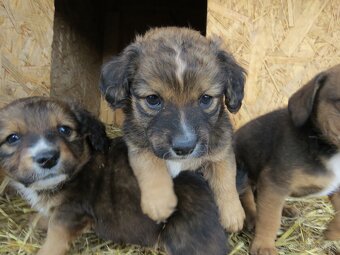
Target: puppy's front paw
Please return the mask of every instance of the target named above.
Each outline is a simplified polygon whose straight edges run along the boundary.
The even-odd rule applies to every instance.
[[[254,211],[255,212],[250,212],[246,213],[246,218],[245,222],[246,228],[248,231],[251,231],[255,229],[256,221],[256,212]]]
[[[50,254],[46,251],[42,249],[40,249],[37,253],[37,255],[47,255]]]
[[[278,253],[275,247],[271,247],[265,248],[261,247],[257,249],[253,249],[253,247],[250,251],[250,254],[253,255],[277,255]]]
[[[237,232],[242,230],[245,218],[245,213],[241,204],[239,200],[237,200],[233,203],[231,203],[226,201],[225,204],[220,212],[221,214],[221,222],[225,229],[229,232]]]
[[[250,253],[252,255],[277,255],[278,253],[277,249],[276,249],[274,244],[272,244],[272,245],[260,242],[257,242],[255,240],[251,246]]]
[[[35,214],[30,215],[29,220],[32,227],[47,231],[48,227],[48,225],[49,219],[38,213],[33,213]]]
[[[290,218],[294,218],[298,216],[299,216],[299,211],[298,209],[294,207],[289,205],[285,205],[282,211],[282,216]]]
[[[142,211],[147,215],[153,220],[158,222],[162,222],[166,220],[174,211],[177,205],[177,198],[172,188],[169,192],[164,192],[164,190],[158,191],[148,192],[142,196],[141,203]]]
[[[325,239],[335,241],[340,240],[340,228],[339,224],[336,223],[338,222],[332,221],[329,224],[327,229],[324,234],[325,238]]]
[[[66,254],[66,250],[64,250],[58,247],[46,247],[44,244],[39,251],[38,250],[37,255],[64,255]]]

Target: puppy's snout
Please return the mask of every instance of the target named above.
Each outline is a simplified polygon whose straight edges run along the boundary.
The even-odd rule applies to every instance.
[[[40,152],[38,155],[37,154],[34,158],[35,162],[41,167],[47,169],[49,169],[55,166],[58,162],[60,155],[60,151],[58,150],[48,150]]]
[[[197,137],[195,136],[191,136],[179,135],[181,136],[176,136],[172,141],[172,148],[175,153],[179,156],[183,156],[191,154],[194,150],[196,146],[197,142]]]

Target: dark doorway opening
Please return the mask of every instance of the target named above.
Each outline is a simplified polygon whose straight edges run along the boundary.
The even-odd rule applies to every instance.
[[[51,96],[71,100],[76,100],[84,105],[87,109],[96,114],[100,112],[103,120],[107,122],[115,122],[115,116],[100,103],[101,99],[98,86],[101,64],[113,55],[117,54],[134,39],[137,34],[142,34],[151,27],[164,26],[187,26],[199,31],[205,36],[206,29],[207,0],[95,0],[55,0],[55,9],[54,32],[52,51]]]

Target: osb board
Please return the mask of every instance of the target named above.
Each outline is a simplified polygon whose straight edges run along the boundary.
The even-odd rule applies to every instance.
[[[248,72],[245,93],[245,99],[242,107],[238,114],[232,116],[236,128],[253,118],[276,108],[286,105],[289,97],[316,74],[340,62],[340,0],[263,0],[259,1],[243,0],[208,0],[207,36],[216,35],[222,37],[227,48]]]
[[[51,84],[51,96],[61,98],[68,101],[73,101],[79,103],[95,114],[99,114],[100,104],[100,93],[98,83],[102,61],[102,31],[101,22],[100,3],[90,0],[57,0],[55,3],[55,12],[54,33],[52,49]]]
[[[0,0],[0,107],[17,98],[36,95],[48,95],[50,88],[51,45],[52,44],[53,30],[54,4],[53,0]]]

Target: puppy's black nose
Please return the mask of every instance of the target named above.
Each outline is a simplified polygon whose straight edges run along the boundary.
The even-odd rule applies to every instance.
[[[49,151],[44,151],[40,153],[34,158],[35,162],[39,164],[40,167],[44,168],[49,169],[53,167],[57,164],[60,154],[61,153],[57,150],[47,150]]]
[[[197,141],[197,137],[195,136],[189,136],[191,137],[185,136],[177,136],[173,139],[172,144],[172,148],[175,153],[179,156],[183,156],[191,154],[194,150],[196,146]]]

